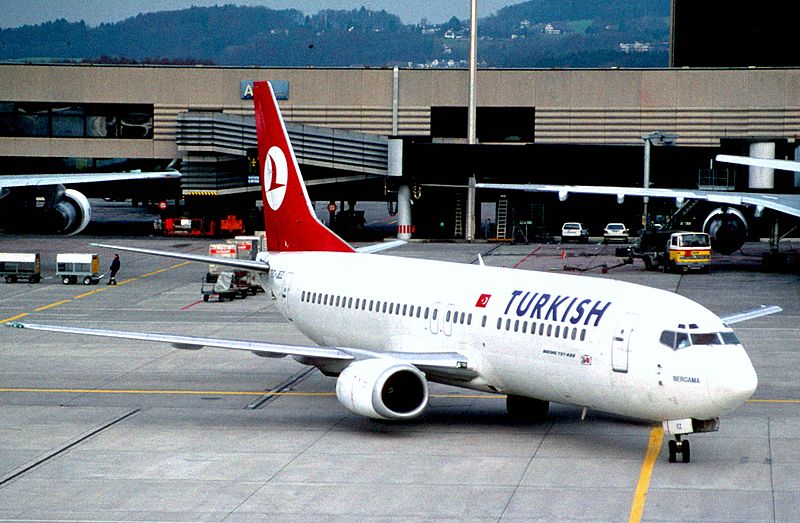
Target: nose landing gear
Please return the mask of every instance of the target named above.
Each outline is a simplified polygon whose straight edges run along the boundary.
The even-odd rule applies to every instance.
[[[719,430],[719,418],[705,419],[705,420],[690,418],[685,419],[667,420],[663,422],[665,434],[673,435],[675,439],[668,441],[669,462],[673,463],[677,462],[677,455],[680,454],[682,463],[690,463],[690,448],[689,441],[681,439],[684,436],[693,433],[714,432]]]
[[[681,454],[682,462],[685,463],[690,463],[690,445],[688,440],[682,440],[680,434],[675,435],[675,439],[668,442],[669,460],[670,463],[675,463],[677,460],[677,454]]]

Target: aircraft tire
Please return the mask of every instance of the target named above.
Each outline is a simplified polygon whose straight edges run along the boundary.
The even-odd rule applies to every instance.
[[[668,453],[669,457],[668,459],[669,463],[675,463],[676,461],[677,449],[677,442],[674,440],[669,440],[668,445]]]
[[[544,400],[513,395],[508,395],[506,404],[509,417],[515,422],[528,423],[540,422],[546,419],[549,409],[549,402]]]
[[[685,463],[689,463],[690,461],[690,448],[689,441],[687,440],[683,440],[681,444],[681,448],[682,462]]]

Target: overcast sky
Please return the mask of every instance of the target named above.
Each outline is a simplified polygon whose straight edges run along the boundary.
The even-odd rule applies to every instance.
[[[469,18],[470,0],[464,0],[228,0],[28,0],[0,0],[0,27],[5,28],[36,24],[61,18],[71,21],[83,20],[92,27],[104,22],[116,22],[143,12],[183,9],[193,5],[204,6],[229,4],[246,5],[261,5],[275,9],[296,8],[307,14],[313,14],[322,9],[354,9],[363,6],[376,10],[384,9],[399,16],[404,23],[415,23],[426,17],[430,23],[441,23],[454,16],[464,19]],[[478,0],[479,17],[485,17],[503,6],[518,3],[524,0]]]

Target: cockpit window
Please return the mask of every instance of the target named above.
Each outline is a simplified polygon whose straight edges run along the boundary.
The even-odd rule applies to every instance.
[[[692,333],[691,336],[691,340],[693,345],[717,345],[721,343],[718,333],[702,333],[696,334]]]
[[[712,345],[733,345],[741,343],[734,332],[690,333],[666,330],[660,334],[660,343],[674,350],[680,350],[695,345],[701,345],[705,346]]]
[[[720,335],[724,344],[740,344],[740,341],[734,332],[721,332]]]

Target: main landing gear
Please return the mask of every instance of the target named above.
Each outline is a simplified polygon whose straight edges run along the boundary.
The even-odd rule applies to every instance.
[[[681,454],[682,462],[685,463],[690,463],[690,445],[688,440],[682,440],[680,434],[675,435],[675,439],[668,442],[669,460],[670,463],[675,463],[677,460],[677,454]]]

